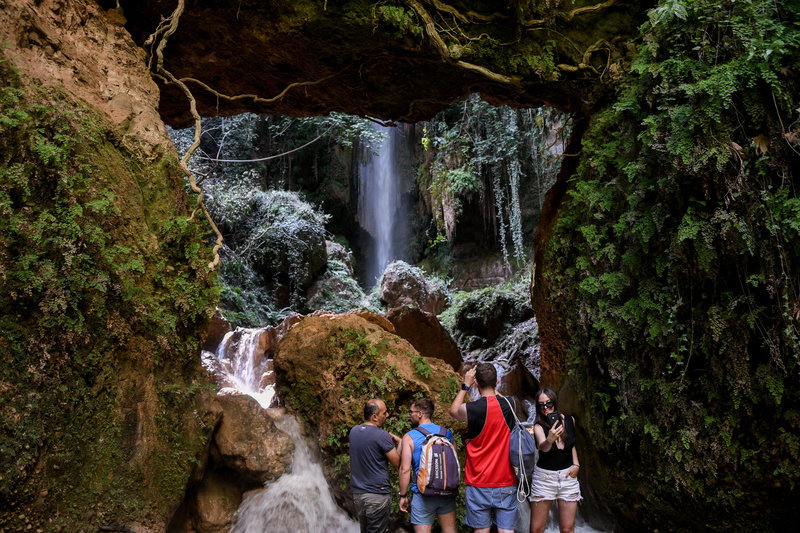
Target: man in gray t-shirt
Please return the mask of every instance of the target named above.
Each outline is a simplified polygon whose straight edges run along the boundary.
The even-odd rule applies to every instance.
[[[391,495],[388,463],[396,468],[401,460],[397,448],[400,442],[400,438],[380,428],[388,417],[388,412],[383,400],[373,399],[368,401],[364,408],[364,422],[352,428],[349,435],[350,455],[351,490],[353,494],[355,511],[359,521],[362,533],[387,533],[390,525]]]

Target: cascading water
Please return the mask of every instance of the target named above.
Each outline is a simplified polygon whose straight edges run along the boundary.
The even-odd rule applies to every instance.
[[[396,259],[402,259],[401,239],[408,235],[409,222],[403,207],[402,195],[401,162],[404,144],[402,132],[396,127],[384,127],[374,124],[373,131],[383,134],[384,138],[375,153],[370,152],[370,147],[366,147],[359,170],[359,193],[357,215],[360,225],[372,236],[372,242],[365,255],[366,271],[366,278],[368,285],[374,283],[382,273],[387,264]]]
[[[233,526],[229,533],[289,533],[319,531],[350,533],[357,533],[359,529],[358,523],[350,519],[336,504],[330,493],[320,465],[312,461],[309,449],[302,438],[297,421],[290,415],[286,415],[275,424],[293,439],[295,446],[292,462],[292,472],[283,476],[263,489],[250,492],[240,506]]]
[[[292,457],[291,472],[268,484],[264,488],[248,492],[235,515],[231,533],[289,533],[319,531],[354,533],[359,531],[359,525],[347,516],[335,503],[320,465],[312,461],[310,450],[302,436],[297,420],[289,414],[284,414],[275,420],[276,427],[291,437],[295,447]],[[275,390],[271,359],[265,358],[262,336],[267,335],[267,328],[255,329],[239,329],[226,334],[215,353],[203,352],[203,363],[223,384],[219,394],[234,393],[244,393],[253,397],[265,408],[271,407],[275,399]]]
[[[220,393],[240,392],[254,397],[262,407],[267,408],[271,406],[275,397],[275,392],[272,365],[271,359],[266,358],[263,349],[259,349],[262,336],[266,334],[266,328],[254,329],[239,328],[226,334],[214,353],[206,352],[202,353],[202,360],[207,369],[220,381],[222,386]]]

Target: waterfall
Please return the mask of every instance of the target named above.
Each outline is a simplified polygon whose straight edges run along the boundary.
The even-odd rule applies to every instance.
[[[203,352],[202,357],[203,364],[217,379],[221,385],[220,393],[240,392],[251,396],[257,400],[262,407],[267,408],[271,406],[275,398],[274,374],[272,360],[267,358],[265,354],[263,337],[268,335],[268,328],[249,329],[245,328],[239,328],[227,333],[213,354],[209,352]]]
[[[362,154],[362,163],[359,167],[359,194],[357,210],[357,217],[361,227],[371,236],[372,242],[366,247],[365,260],[367,285],[372,284],[379,278],[387,264],[396,259],[402,259],[404,242],[408,240],[410,231],[408,218],[403,208],[401,163],[406,155],[403,134],[397,127],[384,127],[374,124],[372,130],[384,137],[376,153],[371,153],[368,146]]]
[[[332,496],[320,465],[312,460],[309,448],[301,434],[297,420],[288,413],[275,420],[276,427],[291,437],[295,447],[292,457],[291,471],[262,488],[248,492],[236,512],[230,533],[292,533],[306,531],[359,532],[358,523],[352,520],[337,505]],[[252,329],[239,328],[227,333],[214,353],[203,352],[203,364],[214,374],[221,384],[220,394],[233,393],[244,393],[253,397],[265,408],[271,407],[275,399],[274,373],[271,360],[266,357],[264,347],[269,345],[269,328]]]
[[[304,531],[326,531],[347,533],[359,531],[358,523],[350,519],[336,504],[329,491],[327,483],[320,465],[312,461],[309,449],[301,435],[299,425],[294,417],[286,415],[275,424],[291,437],[295,444],[295,449],[292,461],[292,471],[261,489],[249,492],[237,511],[235,522],[229,533],[292,533]]]

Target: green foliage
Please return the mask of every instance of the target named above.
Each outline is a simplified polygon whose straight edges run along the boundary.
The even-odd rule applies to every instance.
[[[325,245],[325,224],[327,217],[299,198],[296,193],[284,191],[263,191],[232,187],[221,183],[205,187],[209,197],[208,208],[223,234],[230,251],[226,256],[222,272],[222,280],[226,289],[223,304],[231,305],[231,309],[223,308],[223,312],[232,311],[231,315],[251,320],[269,321],[281,315],[275,307],[277,300],[267,289],[274,291],[283,285],[289,289],[290,297],[289,302],[295,309],[303,310],[304,293],[316,274],[324,267],[327,257]],[[235,300],[236,292],[242,290],[254,293],[266,293],[267,297],[250,303],[245,299]]]
[[[418,170],[418,183],[424,199],[433,213],[437,240],[431,240],[431,251],[435,251],[439,240],[452,240],[456,232],[456,223],[467,205],[474,206],[479,202],[488,203],[490,207],[482,206],[481,211],[488,214],[485,225],[496,227],[493,243],[499,247],[508,266],[512,254],[515,267],[522,267],[527,262],[527,253],[545,192],[555,181],[558,158],[548,156],[549,149],[557,143],[564,130],[565,117],[551,109],[515,110],[508,107],[494,107],[472,94],[465,102],[452,105],[425,126],[422,141],[426,154],[425,160]]]
[[[402,7],[385,5],[379,5],[374,12],[374,16],[378,23],[387,25],[395,29],[394,36],[399,39],[409,36],[416,38],[422,37],[424,32],[423,28],[416,20],[412,10],[407,10]]]
[[[498,338],[503,338],[510,328],[532,316],[529,291],[530,273],[523,271],[500,287],[488,287],[472,291],[457,291],[453,293],[450,306],[439,315],[440,322],[452,335],[461,349],[472,350],[479,347],[492,345]]]
[[[343,262],[329,258],[325,273],[318,279],[312,289],[314,293],[310,294],[307,303],[307,307],[313,310],[322,309],[336,313],[340,313],[355,309],[364,308],[370,310],[377,311],[377,309],[367,301],[367,296],[352,276]]]
[[[796,126],[800,117],[797,82],[789,73],[800,69],[797,7],[771,1],[722,3],[706,0],[687,2],[668,0],[651,11],[632,78],[620,92],[615,106],[595,116],[583,143],[584,157],[573,178],[546,254],[544,278],[551,288],[554,313],[571,333],[570,374],[592,407],[591,419],[583,424],[602,453],[617,460],[618,480],[647,484],[647,507],[677,504],[721,529],[749,524],[780,529],[780,520],[764,526],[757,510],[759,504],[794,505],[777,486],[790,487],[800,482],[800,442],[796,412],[798,392],[787,387],[800,373],[797,310],[800,306],[797,276],[800,254],[796,182],[799,163]],[[625,495],[612,505],[638,527],[666,527],[625,509]],[[692,527],[676,514],[671,528]],[[627,459],[640,458],[633,469]]]
[[[414,356],[412,359],[412,363],[417,374],[426,379],[430,378],[432,370],[425,359],[421,356]]]

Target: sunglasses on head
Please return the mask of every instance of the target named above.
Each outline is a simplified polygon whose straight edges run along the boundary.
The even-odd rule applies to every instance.
[[[553,408],[554,406],[554,402],[552,401],[549,401],[545,402],[538,402],[538,407],[543,410],[543,409],[548,408]]]

